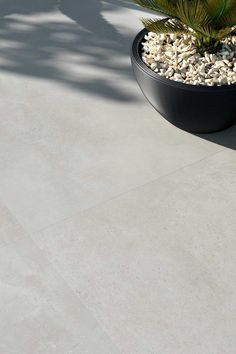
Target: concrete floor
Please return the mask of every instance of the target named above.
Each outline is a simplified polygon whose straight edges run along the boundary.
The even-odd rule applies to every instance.
[[[163,119],[144,99],[132,75],[129,58],[129,50],[132,39],[141,27],[139,17],[147,15],[127,0],[87,0],[83,2],[76,0],[0,0],[0,102],[1,106],[0,129],[0,354],[236,354],[236,127],[215,135],[194,136],[175,128]]]

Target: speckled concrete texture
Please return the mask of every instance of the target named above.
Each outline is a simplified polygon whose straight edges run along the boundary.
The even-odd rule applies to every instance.
[[[220,133],[198,136],[189,134],[174,127],[166,121],[146,102],[132,75],[129,54],[132,39],[141,28],[139,17],[150,16],[127,0],[60,0],[0,0],[0,106],[0,319],[0,354],[235,354],[236,350],[236,242],[236,127]]]

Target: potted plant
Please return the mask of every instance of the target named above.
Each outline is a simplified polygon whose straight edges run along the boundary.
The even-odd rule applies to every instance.
[[[169,121],[180,128],[190,132],[199,133],[206,133],[219,131],[228,127],[236,122],[236,0],[134,0],[134,2],[141,6],[165,16],[164,18],[148,19],[141,19],[145,27],[136,37],[132,46],[131,60],[135,76],[143,93],[156,110]]]

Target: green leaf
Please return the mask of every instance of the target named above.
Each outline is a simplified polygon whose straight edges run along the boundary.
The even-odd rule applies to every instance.
[[[216,47],[223,38],[234,35],[231,33],[236,33],[236,0],[134,0],[134,2],[142,6],[158,13],[164,14],[164,15],[169,18],[160,20],[146,19],[143,20],[144,27],[153,32],[173,33],[190,33],[197,38],[199,50],[202,50],[201,47],[209,51]]]
[[[133,2],[143,7],[161,14],[168,16],[175,18],[176,14],[175,0],[133,0]]]
[[[218,21],[221,27],[232,27],[236,25],[236,4],[233,8],[229,9],[230,10],[218,20],[220,21]]]
[[[234,26],[236,23],[236,1],[234,0],[205,0],[206,4],[207,10],[212,17],[212,22],[219,28]]]
[[[211,17],[208,12],[202,0],[178,0],[176,6],[177,6],[177,10],[178,16],[183,23],[192,28],[192,29],[197,31],[200,27],[208,25],[211,21]]]
[[[227,11],[228,11],[232,4],[234,4],[235,7],[235,0],[205,0],[205,1],[207,8],[208,11],[212,17],[213,20],[217,20],[224,16]]]
[[[142,19],[142,22],[147,29],[152,32],[159,33],[190,33],[189,29],[180,22],[178,21],[167,18],[168,19],[155,20],[157,19]]]

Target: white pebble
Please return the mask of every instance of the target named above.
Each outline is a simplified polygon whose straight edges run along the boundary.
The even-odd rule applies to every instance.
[[[207,85],[211,86],[215,85],[236,84],[236,59],[234,54],[236,53],[236,37],[227,38],[222,41],[223,45],[221,50],[214,54],[205,53],[202,55],[196,50],[194,37],[190,35],[160,34],[150,32],[145,36],[145,40],[142,44],[143,50],[142,55],[142,59],[146,65],[150,67],[155,72],[172,80],[189,84],[200,85]]]
[[[154,61],[151,65],[151,69],[154,70],[157,68],[157,63],[155,62]]]

